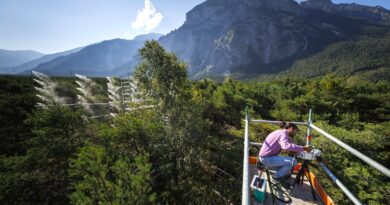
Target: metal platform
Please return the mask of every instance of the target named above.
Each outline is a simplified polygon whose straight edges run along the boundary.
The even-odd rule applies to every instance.
[[[305,178],[303,183],[301,186],[300,184],[296,185],[295,186],[291,194],[292,202],[287,204],[302,205],[322,205],[321,197],[317,194],[317,201],[314,200],[312,195],[309,181]],[[253,195],[253,190],[251,193],[251,201],[253,205],[269,205],[273,204],[273,203],[272,196],[270,190],[269,185],[267,185],[267,191],[266,195],[265,200],[263,203],[259,203],[255,201]],[[250,175],[252,180],[253,176],[258,174],[257,170],[256,165],[252,164],[250,164]],[[274,204],[279,205],[284,205],[287,203],[283,203],[275,199],[275,203]],[[295,173],[289,180],[290,184],[292,184],[295,178]],[[264,172],[262,178],[266,179],[266,175]]]

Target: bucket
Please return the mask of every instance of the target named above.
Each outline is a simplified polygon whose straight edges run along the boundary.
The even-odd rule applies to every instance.
[[[266,184],[266,180],[265,178],[261,178],[257,175],[254,175],[253,180],[252,178],[251,189],[253,190],[254,198],[256,201],[260,203],[264,201],[265,200]]]

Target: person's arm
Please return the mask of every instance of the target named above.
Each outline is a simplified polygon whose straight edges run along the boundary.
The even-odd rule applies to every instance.
[[[302,146],[291,143],[288,139],[288,136],[284,135],[280,136],[279,140],[279,144],[280,144],[282,149],[285,150],[289,151],[300,152],[304,151],[304,147]]]

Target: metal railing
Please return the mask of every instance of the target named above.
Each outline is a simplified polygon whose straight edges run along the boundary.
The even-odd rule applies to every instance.
[[[340,180],[338,180],[336,176],[321,162],[319,163],[322,168],[326,173],[336,184],[347,196],[353,203],[357,205],[361,205],[361,202],[346,188]]]
[[[256,122],[265,123],[278,124],[282,123],[282,121],[278,121],[266,120],[251,120],[251,122]],[[293,123],[297,125],[306,125],[309,123],[303,122],[295,122],[291,121],[289,122],[285,122],[288,123]]]
[[[351,153],[362,160],[387,176],[390,177],[390,170],[385,167],[377,162],[366,156],[360,152],[341,141],[336,138],[333,136],[327,133],[313,124],[309,124],[309,127],[313,128],[321,134],[337,144]]]

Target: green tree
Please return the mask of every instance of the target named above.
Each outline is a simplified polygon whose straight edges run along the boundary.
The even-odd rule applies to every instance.
[[[164,48],[159,45],[156,41],[147,41],[144,47],[140,49],[140,54],[142,59],[142,63],[137,68],[134,74],[139,83],[142,90],[146,96],[151,98],[162,110],[166,114],[180,108],[180,103],[184,100],[188,100],[189,95],[188,91],[189,87],[189,83],[187,77],[186,65],[178,60],[174,54],[165,52]],[[178,115],[175,111],[172,115]]]
[[[80,150],[76,159],[71,161],[71,166],[70,173],[72,177],[78,179],[73,185],[76,190],[70,196],[71,202],[75,204],[148,204],[154,204],[156,195],[151,193],[152,188],[150,178],[151,165],[148,161],[149,156],[146,154],[140,154],[131,161],[131,159],[122,157],[115,161],[109,156],[113,156],[102,147],[96,146],[86,146]]]
[[[135,72],[135,77],[147,98],[151,99],[154,105],[153,111],[157,114],[157,120],[164,123],[164,136],[154,145],[160,148],[151,153],[156,173],[154,176],[155,180],[159,182],[155,188],[160,191],[158,195],[159,200],[171,204],[187,203],[189,201],[193,201],[194,203],[212,201],[210,186],[205,183],[207,177],[201,167],[201,161],[207,159],[208,153],[203,149],[207,142],[207,134],[208,122],[202,119],[202,106],[193,99],[190,91],[190,83],[187,78],[186,65],[178,60],[174,54],[168,53],[155,41],[147,41],[144,46],[140,51],[142,62]]]
[[[73,110],[59,106],[55,106],[48,109],[34,112],[26,122],[32,127],[33,136],[26,142],[27,151],[25,155],[3,158],[2,163],[3,167],[1,177],[4,181],[0,193],[7,193],[0,198],[6,203],[12,203],[15,201],[25,203],[30,201],[35,203],[48,204],[56,203],[59,204],[67,204],[68,200],[67,196],[71,191],[68,186],[70,182],[68,174],[69,163],[68,159],[75,155],[78,148],[82,146],[87,135],[86,126],[81,117],[82,112]],[[7,189],[15,191],[12,194]]]

